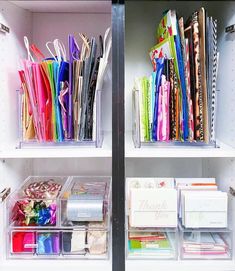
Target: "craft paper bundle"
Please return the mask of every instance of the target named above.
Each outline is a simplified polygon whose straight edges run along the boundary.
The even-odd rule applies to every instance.
[[[133,95],[135,107],[135,129],[139,131],[139,138],[141,142],[168,142],[172,141],[185,142],[200,142],[208,144],[215,141],[216,101],[216,81],[218,65],[217,36],[217,22],[212,17],[208,17],[205,9],[201,7],[198,11],[194,12],[186,22],[182,16],[179,20],[175,10],[168,10],[163,16],[157,28],[156,35],[156,40],[157,44],[150,49],[149,53],[153,69],[153,74],[149,77],[141,77],[135,80],[139,82],[134,89],[136,95]]]
[[[51,55],[51,58],[46,58],[34,44],[30,46],[27,37],[24,37],[25,44],[28,54],[28,59],[23,59],[23,69],[19,71],[21,83],[21,98],[20,102],[21,112],[22,141],[54,142],[75,141],[96,141],[96,100],[97,92],[102,90],[105,73],[111,48],[111,32],[109,27],[105,32],[104,40],[100,35],[99,42],[93,37],[89,38],[83,34],[79,34],[81,45],[81,49],[74,36],[70,34],[68,38],[69,53],[67,57],[64,45],[58,38],[51,42],[47,42],[46,46]]]

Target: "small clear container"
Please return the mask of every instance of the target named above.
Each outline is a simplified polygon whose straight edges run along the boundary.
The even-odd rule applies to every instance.
[[[230,229],[226,228],[225,229],[221,228],[215,229],[217,228],[212,228],[194,229],[184,228],[180,223],[179,227],[180,249],[180,256],[181,260],[232,260],[233,244],[233,233]]]
[[[64,258],[87,259],[108,259],[109,255],[109,231],[101,229],[87,229],[79,230],[62,230],[62,254]]]
[[[58,259],[90,259],[105,260],[109,259],[110,243],[110,231],[98,228],[88,229],[71,230],[58,228],[54,229],[38,230],[30,230],[26,229],[16,229],[10,230],[8,234],[9,240],[7,243],[8,259],[51,259],[49,258]]]
[[[177,252],[178,244],[178,233],[177,228],[131,228],[126,231],[126,253],[127,259],[137,259],[141,260],[143,259],[164,260],[176,260],[178,256]]]
[[[19,230],[14,230],[10,232],[10,236],[9,240],[10,246],[10,255],[34,255],[37,247],[36,242],[36,235],[35,231]]]
[[[58,226],[60,217],[59,212],[59,197],[63,190],[68,179],[68,177],[61,177],[49,176],[45,177],[39,176],[29,176],[19,188],[12,193],[10,195],[7,199],[6,207],[7,219],[7,227],[23,228],[28,227],[33,228],[48,227],[46,228],[54,227]]]
[[[31,230],[13,230],[9,232],[10,239],[9,242],[10,245],[9,250],[9,258],[29,259],[36,258],[48,258],[52,257],[59,256],[61,251],[61,239],[60,241],[61,236],[60,231],[56,230],[57,231],[51,230]]]
[[[177,216],[177,203],[176,190],[174,194],[175,198],[167,196],[162,198],[160,202],[148,202],[150,194],[147,192],[159,192],[163,195],[165,191],[174,191],[174,178],[126,178],[126,214],[125,218],[126,236],[126,257],[128,260],[134,259],[141,260],[145,259],[162,260],[176,260],[178,256],[178,239]],[[147,225],[146,220],[134,227],[130,222],[131,209],[133,201],[130,200],[132,189],[136,190],[141,189],[141,198],[138,198],[142,207],[136,209],[136,212],[141,220],[142,218],[140,213],[144,210],[145,213],[148,213],[148,219],[150,219],[151,223]],[[162,227],[160,226],[151,226],[153,225],[152,221],[155,216],[159,217],[159,210],[165,221],[167,226]],[[170,211],[166,207],[166,201],[170,201],[171,199],[174,211]],[[142,202],[146,202],[149,207],[145,210],[143,209]],[[172,223],[172,214],[175,216],[174,223]],[[142,197],[143,190],[147,193]],[[140,227],[140,224],[145,225]],[[161,222],[159,218],[157,221]]]
[[[37,256],[41,256],[46,255],[44,256],[56,255],[60,255],[61,247],[60,235],[60,231],[55,230],[53,231],[37,231],[36,234],[36,245],[37,243],[36,254]]]
[[[63,192],[60,198],[61,220],[61,227],[70,228],[84,229],[91,228],[99,228],[105,230],[109,230],[110,226],[111,198],[111,177],[76,177],[71,177],[70,183],[67,187]]]

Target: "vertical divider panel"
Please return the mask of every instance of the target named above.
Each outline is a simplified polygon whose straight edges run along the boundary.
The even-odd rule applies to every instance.
[[[113,209],[112,222],[112,271],[125,271],[125,166],[124,125],[124,1],[120,0],[113,0],[112,3],[112,74],[112,177],[112,211]]]

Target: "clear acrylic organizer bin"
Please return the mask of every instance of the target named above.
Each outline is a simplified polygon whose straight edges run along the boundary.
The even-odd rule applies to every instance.
[[[7,244],[7,254],[9,259],[86,259],[108,260],[110,251],[111,223],[111,177],[47,177],[31,176],[26,179],[22,186],[10,195],[7,200],[6,210],[7,216],[7,237],[9,241]],[[37,189],[39,185],[45,185],[39,189],[45,192],[44,196],[37,198]],[[38,208],[38,204],[44,208],[42,213],[35,214]],[[34,222],[40,220],[42,216],[48,223],[43,224]],[[59,191],[54,189],[51,180],[60,186]],[[46,209],[53,205],[53,210]],[[53,217],[54,224],[49,223]]]
[[[31,228],[50,227],[54,228],[60,224],[59,219],[60,219],[59,210],[60,203],[59,200],[60,195],[65,187],[68,177],[61,177],[49,176],[45,177],[41,176],[29,176],[19,188],[11,194],[7,199],[6,205],[7,221],[7,227],[22,228]]]
[[[142,141],[141,138],[140,128],[139,103],[139,90],[133,90],[132,101],[132,138],[134,145],[135,148],[148,147],[157,147],[161,148],[171,147],[169,148],[176,147],[184,147],[186,148],[191,147],[212,148],[216,148],[220,147],[216,144],[216,141],[211,141],[208,143],[196,141],[189,142],[189,141],[182,142],[180,141]]]
[[[131,207],[131,190],[132,188],[136,189],[147,188],[150,192],[153,188],[155,192],[155,188],[162,185],[164,182],[167,187],[171,187],[171,183],[175,183],[173,178],[135,178],[126,178],[126,206],[125,210],[126,214],[125,219],[126,243],[126,258],[129,260],[133,259],[140,260],[148,259],[157,260],[176,260],[178,256],[178,239],[177,216],[177,212],[175,212],[175,216],[176,220],[173,227],[172,221],[170,221],[170,224],[163,226],[165,227],[155,226],[147,227],[142,225],[141,227],[133,226],[130,221]],[[169,213],[164,214],[162,209],[159,214],[155,207],[153,211],[147,213],[153,216],[161,214],[161,216],[169,216]],[[165,189],[163,188],[158,188],[157,191],[164,193]],[[177,209],[177,202],[175,197],[175,209]],[[161,204],[158,203],[159,206],[165,206],[165,203]],[[146,196],[146,204],[148,199],[149,193]],[[141,197],[140,202],[145,201]],[[140,215],[140,209],[136,210]],[[167,197],[163,200],[170,200]],[[174,190],[173,188],[168,190]],[[172,214],[172,209],[170,213]],[[173,217],[170,215],[171,219]]]
[[[177,228],[129,228],[126,232],[126,255],[127,259],[141,260],[145,259],[160,260],[176,260],[178,256],[177,250],[178,246],[178,233]]]
[[[233,233],[231,229],[225,228],[212,228],[194,229],[184,228],[180,223],[179,228],[180,259],[183,260],[231,260],[233,251]]]
[[[19,114],[18,112],[19,118],[18,122],[19,124],[19,144],[16,148],[56,148],[60,147],[64,148],[77,147],[89,147],[93,146],[97,148],[101,148],[103,143],[104,134],[102,128],[102,90],[97,90],[94,106],[94,110],[95,118],[93,118],[93,129],[95,129],[94,134],[93,132],[94,138],[91,140],[77,140],[73,139],[69,140],[68,139],[61,142],[49,141],[40,141],[36,139],[26,140],[24,138],[24,133],[22,123],[22,95],[21,91],[17,91],[18,93],[18,102]]]
[[[16,229],[9,231],[9,242],[7,242],[8,259],[84,259],[88,259],[107,260],[109,257],[109,232],[102,230],[69,230],[56,228],[52,230],[32,230],[22,229],[18,230]]]
[[[74,229],[76,230],[62,230],[62,239],[61,245],[62,255],[64,258],[85,259],[99,259],[104,260],[109,258],[109,239],[110,233],[108,230],[98,229],[78,229],[80,230]]]
[[[13,230],[9,232],[9,249],[8,258],[26,259],[39,258],[53,258],[58,257],[61,253],[61,236],[60,231],[56,230],[32,230],[23,229],[19,230]]]
[[[73,228],[81,228],[98,229],[109,230],[110,226],[111,200],[111,177],[81,177],[75,176],[71,178],[69,185],[66,188],[61,195],[60,200],[61,217],[60,221],[61,223],[60,227]]]

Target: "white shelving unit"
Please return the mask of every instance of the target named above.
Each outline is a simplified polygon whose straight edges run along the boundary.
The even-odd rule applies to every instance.
[[[59,37],[67,47],[68,34],[74,34],[79,43],[79,33],[85,33],[89,36],[93,36],[97,38],[100,34],[104,35],[106,29],[111,26],[111,1],[0,1],[0,22],[10,28],[10,33],[0,33],[0,84],[1,94],[0,105],[1,109],[0,122],[0,190],[5,187],[11,187],[13,191],[28,175],[40,175],[50,176],[59,174],[63,176],[73,175],[88,176],[111,176],[112,159],[112,138],[111,133],[112,111],[111,99],[112,93],[112,70],[111,58],[105,78],[102,96],[102,127],[104,131],[104,139],[102,148],[88,147],[82,147],[30,148],[19,149],[18,99],[16,93],[20,86],[18,71],[22,66],[20,60],[26,57],[26,52],[22,38],[26,35],[31,43],[35,43],[45,55],[49,57],[45,43]],[[109,260],[56,260],[6,260],[6,227],[4,219],[5,213],[5,204],[0,202],[0,270],[8,271],[17,270],[24,270],[31,267],[35,270],[51,269],[58,270],[79,270],[83,271],[96,270],[112,270],[111,251]]]
[[[98,149],[88,147],[86,152],[81,147],[70,148],[60,147],[53,150],[49,148],[42,148],[43,150],[37,147],[33,150],[25,149],[17,149],[19,145],[19,129],[18,98],[16,92],[20,87],[20,82],[18,72],[22,68],[21,59],[26,58],[27,52],[24,45],[23,37],[27,36],[29,40],[30,44],[35,43],[46,56],[51,57],[46,47],[46,42],[59,38],[65,45],[68,53],[68,34],[74,34],[79,43],[79,33],[86,33],[89,37],[93,36],[98,39],[99,35],[104,35],[107,28],[111,26],[111,1],[89,1],[85,3],[84,1],[47,1],[46,3],[41,1],[9,1],[1,1],[1,10],[0,19],[2,23],[10,28],[10,33],[1,33],[0,39],[1,41],[0,64],[1,78],[0,87],[3,91],[2,92],[0,105],[2,109],[2,113],[0,119],[0,157],[6,158],[37,157],[111,157],[111,115],[112,110],[111,101],[111,61],[109,64],[107,73],[104,80],[104,85],[102,95],[102,128],[105,134],[103,147]]]
[[[216,177],[218,183],[221,190],[228,192],[230,187],[235,187],[235,83],[234,79],[235,63],[235,34],[225,34],[224,30],[226,26],[235,23],[235,2],[209,1],[126,1],[125,22],[126,26],[125,33],[125,120],[126,135],[125,139],[126,177]],[[134,77],[150,74],[151,64],[147,54],[148,50],[154,43],[155,30],[164,10],[168,8],[174,8],[185,18],[201,5],[207,8],[210,14],[218,19],[219,33],[218,37],[220,56],[218,87],[217,139],[218,148],[158,148],[143,147],[139,149],[135,149],[131,136],[131,110],[132,106],[131,95]],[[58,37],[66,43],[68,33],[74,33],[85,32],[89,35],[97,35],[104,32],[111,24],[111,1],[0,1],[0,22],[10,27],[10,34],[0,33],[0,106],[1,110],[0,119],[0,189],[7,186],[15,188],[29,175],[68,175],[93,176],[97,175],[112,176],[112,150],[111,119],[112,115],[111,96],[111,64],[107,73],[102,100],[102,124],[105,134],[102,148],[98,149],[92,147],[84,148],[73,148],[17,149],[18,143],[17,90],[20,86],[17,71],[20,66],[20,59],[27,55],[23,44],[23,36],[27,35],[30,41],[36,43],[45,54],[45,42]],[[22,271],[32,266],[35,271],[52,268],[59,271],[72,270],[70,271],[112,270],[112,261],[81,261],[77,260],[37,261],[19,260],[7,261],[5,251],[6,238],[4,216],[4,204],[0,204],[0,270],[9,271],[17,270]],[[235,258],[233,254],[233,259],[228,261],[184,261],[126,260],[126,271],[156,270],[165,271],[174,269],[176,271],[196,270],[205,271],[228,271],[235,270]],[[229,198],[230,203],[229,218],[231,223],[235,222],[234,215],[235,201],[231,194]]]
[[[217,140],[222,150],[227,145],[235,147],[235,126],[234,107],[235,101],[234,94],[235,90],[234,79],[234,73],[235,65],[233,53],[235,49],[234,37],[234,33],[225,33],[225,27],[233,24],[235,20],[234,11],[235,6],[233,2],[225,1],[222,3],[210,1],[187,1],[187,4],[183,1],[165,1],[126,1],[125,8],[125,21],[126,25],[125,34],[125,127],[127,134],[126,138],[127,152],[127,157],[129,152],[134,151],[134,145],[130,143],[131,140],[129,135],[132,129],[132,91],[135,77],[148,76],[152,73],[152,65],[148,54],[149,50],[156,44],[155,37],[156,30],[161,18],[163,12],[169,9],[175,9],[179,17],[183,16],[185,20],[196,10],[203,6],[208,12],[209,16],[213,16],[218,22],[218,49],[220,53],[219,67],[217,85],[217,124],[216,128]],[[205,152],[202,147],[197,147],[203,152]],[[143,147],[143,154],[147,149]],[[212,155],[208,151],[208,156]],[[223,152],[220,153],[223,157]]]

